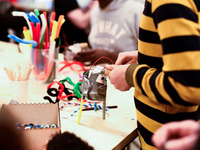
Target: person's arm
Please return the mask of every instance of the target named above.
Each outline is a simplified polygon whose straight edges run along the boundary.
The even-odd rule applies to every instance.
[[[81,8],[77,8],[73,10],[69,11],[71,12],[66,13],[66,17],[78,28],[81,29],[85,29],[89,26],[90,22],[90,16],[93,8],[98,5],[97,1],[92,1],[90,5],[88,6],[87,11],[83,11]]]
[[[165,0],[158,4],[156,0],[152,4],[152,11],[154,18],[155,25],[159,35],[161,42],[163,50],[163,58],[162,56],[163,66],[161,71],[155,68],[152,68],[146,65],[140,65],[134,69],[131,68],[132,64],[127,70],[131,75],[127,80],[128,83],[134,81],[134,84],[137,89],[142,91],[155,102],[157,102],[177,106],[192,106],[196,104],[200,104],[199,98],[200,84],[200,80],[198,80],[200,76],[200,63],[198,58],[200,58],[199,30],[198,17],[198,10],[193,2],[186,4],[182,3],[176,4],[167,4],[170,2]],[[155,2],[158,5],[154,6]]]
[[[131,85],[134,83],[132,82],[127,83],[126,81],[126,78],[132,78],[132,74],[127,72],[126,71],[130,64],[135,64],[134,66],[132,65],[131,72],[134,68],[132,67],[136,67],[135,68],[139,65],[137,63],[138,51],[134,51],[132,52],[125,52],[119,53],[118,57],[115,63],[115,65],[108,65],[104,66],[107,67],[105,68],[111,71],[109,75],[109,77],[111,84],[113,84],[115,88],[121,91],[126,91],[130,89],[130,87],[132,87],[135,85]],[[129,84],[130,83],[132,84]]]
[[[91,65],[96,62],[99,58],[104,57],[106,57],[112,60],[113,62],[113,64],[116,60],[117,59],[118,53],[111,52],[106,50],[92,49],[93,50],[89,50],[77,53],[74,57],[73,60],[83,62],[81,63],[90,62]],[[107,59],[103,59],[99,60],[96,64],[106,63],[110,63],[112,62]]]

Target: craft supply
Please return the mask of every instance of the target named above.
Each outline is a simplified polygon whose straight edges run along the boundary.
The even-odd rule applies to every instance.
[[[95,107],[88,107],[90,108],[85,108],[81,110],[83,111],[87,111],[94,110]],[[117,108],[117,106],[106,106],[106,110],[111,109]],[[97,110],[101,110],[103,108],[99,105],[98,104]]]
[[[45,17],[44,14],[41,14],[40,16],[42,24],[41,32],[39,42],[40,40],[40,50],[42,48],[45,36],[45,31],[47,28],[47,22]]]
[[[51,36],[52,34],[51,38],[52,38],[51,42],[55,41],[56,37],[56,33],[58,24],[58,22],[54,20],[52,30],[52,32]]]
[[[74,111],[71,115],[72,116],[79,111],[79,107],[78,109]]]
[[[32,12],[29,13],[30,15],[33,19],[33,21],[34,19],[36,23],[40,23],[40,19],[39,21],[38,17],[36,17],[36,15]]]
[[[56,13],[54,11],[51,13],[50,24],[50,28],[49,35],[51,35],[53,24],[53,23],[55,19]]]
[[[34,9],[35,16],[36,15],[39,19],[40,14],[38,9]]]
[[[97,66],[94,68],[90,68],[90,70],[88,71],[84,71],[83,76],[81,88],[82,94],[86,99],[96,101],[103,101],[103,117],[101,118],[105,119],[106,103],[106,97],[107,81],[104,75],[104,72],[105,68],[101,66]],[[97,109],[96,107],[95,109]]]
[[[83,103],[84,97],[82,95],[81,101],[81,105],[80,106],[78,118],[77,123],[80,124],[82,112]]]
[[[55,48],[55,46],[56,42],[54,41],[51,45],[49,49],[32,49],[32,53],[31,56],[32,62],[35,66],[35,70],[34,68],[33,73],[35,77],[36,81],[40,82],[41,83],[49,83],[53,81],[56,77],[56,66],[57,66],[55,61],[57,58],[58,49]]]
[[[28,25],[32,39],[33,39],[32,30],[30,22],[25,12],[15,11],[13,11],[12,14],[14,16],[20,16],[24,17]]]
[[[24,124],[16,123],[15,125],[17,129],[21,130],[36,129],[41,129],[54,128],[58,128],[58,127],[55,123],[49,124],[49,123],[41,125],[36,125],[32,123],[28,124]]]
[[[34,66],[31,64],[30,63],[26,65],[22,66],[17,63],[17,69],[13,70],[7,69],[9,68],[4,67],[4,69],[9,79],[9,80],[11,95],[12,100],[15,100],[16,102],[23,103],[27,103],[28,97],[28,89],[29,77]],[[22,70],[23,67],[23,71]]]
[[[12,34],[9,34],[7,37],[12,39],[16,41],[17,42],[27,44],[32,44],[32,48],[35,48],[37,46],[37,42],[33,40],[25,40],[18,37]]]
[[[11,70],[5,67],[4,68],[5,71],[9,79],[9,80],[16,81],[24,81],[28,80],[31,73],[34,67],[34,65],[30,64],[31,63],[25,65],[24,70],[24,72],[22,72],[22,66],[17,63],[17,71]]]
[[[50,125],[50,128],[57,128],[57,125],[54,123]]]
[[[60,15],[58,19],[58,23],[56,33],[55,39],[56,38],[60,37],[59,36],[61,27],[64,22],[63,23],[64,17],[64,15]]]

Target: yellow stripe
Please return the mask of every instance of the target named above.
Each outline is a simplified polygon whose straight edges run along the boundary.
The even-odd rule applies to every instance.
[[[182,36],[193,35],[199,36],[200,27],[199,24],[192,21],[181,18],[176,18],[176,19],[170,19],[163,21],[158,24],[158,32],[161,40],[165,39],[166,38],[178,36]],[[173,24],[172,21],[172,20],[173,20]],[[177,27],[178,25],[178,29]]]
[[[159,95],[162,95],[163,98],[167,100],[172,104],[173,104],[173,102],[168,94],[165,89],[163,84],[159,84],[162,83],[163,83],[164,79],[164,74],[166,73],[162,72],[157,76],[156,81],[155,85],[156,83],[156,88],[160,90],[157,91],[161,94]]]
[[[151,3],[152,0],[146,0],[150,3]]]
[[[136,68],[133,75],[133,80],[135,87],[135,91],[136,91],[137,88],[138,93],[142,93],[142,92],[140,88],[140,87],[137,82],[136,75],[139,69],[140,69],[144,67],[150,67],[146,65],[140,65],[137,67]],[[134,92],[134,93],[135,93],[135,92]]]
[[[200,105],[199,92],[200,94],[200,88],[192,87],[189,86],[185,86],[178,82],[175,82],[173,78],[169,77],[169,81],[174,88],[175,88],[179,95],[184,101],[189,102],[191,103]]]
[[[161,111],[164,112],[168,113],[169,114],[173,114],[185,112],[194,112],[198,109],[197,106],[192,106],[188,107],[176,104],[175,106],[172,106],[156,102],[155,102],[151,100],[147,97],[143,95],[142,96],[142,92],[135,89],[139,89],[135,87],[134,96],[143,103],[147,105],[148,105],[148,106]],[[160,89],[159,91],[161,91]]]
[[[137,119],[146,129],[153,133],[159,128],[163,125],[162,124],[157,122],[154,120],[150,118],[149,118],[141,113],[140,111],[136,109]]]
[[[143,13],[140,23],[140,28],[142,28],[142,29],[154,32],[157,32],[155,26],[153,19],[154,18],[152,18],[148,16],[145,16]]]
[[[170,114],[183,113],[196,112],[198,108],[198,106],[194,106],[186,107],[184,106],[174,107],[167,105],[167,113]]]
[[[162,46],[159,44],[147,43],[140,40],[139,41],[138,46],[139,52],[145,55],[156,57],[162,57],[163,52],[162,50]]]
[[[179,111],[184,112],[186,111],[187,113],[186,109],[189,109],[184,106],[174,103],[170,96],[169,95],[166,91],[164,85],[159,83],[163,83],[164,79],[164,72],[162,72],[157,76],[156,81],[155,85],[156,83],[156,88],[157,88],[160,95],[163,95],[161,96],[171,104],[174,106],[173,108],[172,106],[167,106],[166,112],[169,113],[173,114],[174,113],[181,112]],[[176,107],[178,107],[178,109],[174,109],[174,107]],[[192,111],[193,113],[193,108]]]
[[[163,112],[166,112],[167,109],[166,104],[162,104],[151,100],[147,97],[141,94],[143,93],[136,90],[136,86],[135,89],[134,95],[138,100],[147,105],[150,107],[153,107],[151,108],[157,109]]]
[[[150,68],[145,74],[143,77],[142,84],[143,90],[144,88],[145,94],[146,92],[148,96],[151,100],[156,101],[157,101],[157,100],[154,94],[151,89],[149,82],[149,81],[152,76],[152,74],[157,70],[154,68]]]
[[[189,51],[191,52],[187,52],[175,53],[171,54],[163,55],[163,62],[164,66],[163,67],[163,71],[176,71],[193,70],[200,70],[200,58],[199,60],[200,56],[200,52],[198,51]],[[178,63],[177,61],[178,59]]]
[[[153,1],[152,4],[152,12],[156,11],[154,10],[156,9],[160,6],[162,5],[169,4],[169,3],[172,4],[178,4],[183,5],[191,9],[195,10],[196,13],[197,11],[196,6],[192,0],[159,0],[161,1],[157,0],[155,1]]]
[[[156,150],[156,148],[152,146],[147,144],[144,140],[139,131],[138,132],[138,133],[141,145],[142,149],[143,150]]]

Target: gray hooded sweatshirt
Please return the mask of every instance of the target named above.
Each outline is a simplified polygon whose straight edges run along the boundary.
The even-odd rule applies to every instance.
[[[142,13],[144,8],[142,3],[132,0],[113,0],[106,8],[102,9],[99,6],[95,8],[94,9],[91,16],[91,31],[89,35],[89,42],[93,50],[94,49],[102,49],[117,53],[125,51],[132,51],[138,49],[138,47],[139,25]]]

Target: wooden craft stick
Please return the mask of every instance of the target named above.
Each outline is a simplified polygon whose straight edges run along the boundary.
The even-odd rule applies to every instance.
[[[28,66],[26,63],[25,68],[21,81],[22,79],[22,81],[26,80],[26,76],[28,72],[29,67],[29,63]]]
[[[10,78],[10,80],[14,81],[13,80],[13,71],[9,69],[8,70]]]
[[[16,81],[16,72],[13,72],[13,81]]]
[[[8,70],[5,66],[4,69],[9,79],[10,80],[11,80]]]
[[[28,72],[26,76],[27,79],[29,79],[29,77],[34,67],[34,65],[31,65],[29,68]]]
[[[22,80],[21,79],[21,67],[18,63],[18,81]]]

